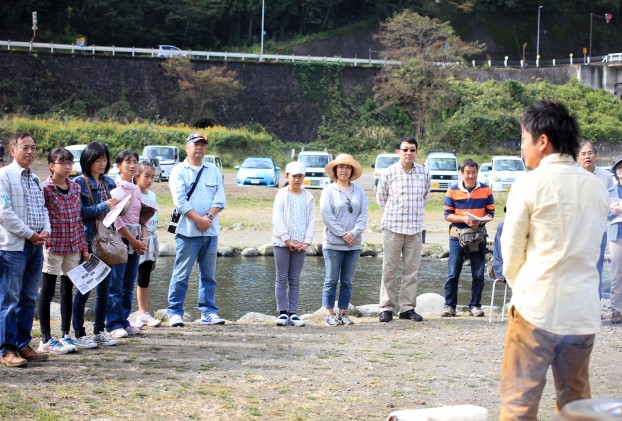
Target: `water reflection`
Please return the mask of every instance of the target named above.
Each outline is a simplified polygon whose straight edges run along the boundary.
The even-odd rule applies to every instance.
[[[263,257],[251,258],[233,257],[231,258],[218,258],[216,300],[221,317],[231,320],[236,320],[248,312],[258,312],[268,314],[276,314],[276,304],[274,295],[275,273],[276,275],[274,257]],[[299,313],[303,314],[313,312],[321,307],[322,290],[324,279],[324,261],[322,257],[307,257],[301,276],[301,283]],[[352,302],[355,305],[378,303],[382,260],[378,258],[361,258],[354,280]],[[447,261],[433,258],[423,258],[419,276],[419,294],[434,292],[442,295],[447,271]],[[166,308],[168,288],[173,261],[172,256],[159,259],[150,284],[150,306],[152,310]],[[190,278],[190,283],[184,309],[196,319],[200,316],[197,306],[198,275],[195,268]],[[470,300],[470,268],[465,265],[459,287],[459,304],[467,304]],[[490,301],[490,285],[486,286],[483,297],[483,306]]]

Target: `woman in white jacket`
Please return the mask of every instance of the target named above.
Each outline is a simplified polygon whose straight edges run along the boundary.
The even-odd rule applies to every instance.
[[[300,274],[303,266],[307,248],[311,243],[315,227],[315,207],[313,195],[302,187],[306,170],[304,166],[298,162],[290,162],[285,168],[288,185],[280,190],[276,195],[273,208],[273,242],[276,267],[276,275],[275,294],[279,315],[276,320],[276,325],[285,326],[289,324],[299,327],[304,326],[305,322],[297,316],[299,297]]]
[[[320,209],[324,225],[323,236],[323,253],[325,262],[326,274],[323,290],[322,303],[327,313],[326,325],[333,326],[354,324],[347,316],[352,290],[352,283],[360,255],[362,243],[362,234],[367,223],[368,205],[368,199],[363,189],[350,182],[362,176],[362,166],[349,154],[339,154],[335,160],[326,165],[325,172],[334,181],[322,191],[320,202]],[[335,315],[334,308],[337,286],[340,282],[338,301],[339,315]]]

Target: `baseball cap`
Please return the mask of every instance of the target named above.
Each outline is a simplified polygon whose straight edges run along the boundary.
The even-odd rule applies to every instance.
[[[300,174],[304,175],[306,171],[306,167],[299,162],[295,161],[287,164],[285,169],[285,173],[287,174],[296,175]]]
[[[187,136],[186,143],[191,142],[195,143],[201,141],[207,144],[208,143],[207,139],[205,135],[199,132],[194,132]]]

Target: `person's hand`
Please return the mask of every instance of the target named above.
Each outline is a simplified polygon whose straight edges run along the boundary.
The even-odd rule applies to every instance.
[[[619,206],[613,205],[615,206],[611,206],[611,212],[615,214],[622,214],[622,208]]]
[[[298,251],[299,249],[298,244],[299,246],[299,243],[295,241],[287,240],[285,241],[285,245],[289,248],[290,252]]]
[[[465,222],[468,227],[476,227],[480,225],[481,221],[474,219],[472,219],[467,216],[465,216]]]
[[[33,244],[38,246],[40,245],[44,245],[47,235],[43,237],[40,233],[34,232],[32,236],[28,240]],[[47,232],[43,231],[43,232],[47,234]]]
[[[354,241],[355,239],[352,233],[350,232],[346,232],[342,237],[345,243],[351,248],[354,243]]]
[[[298,243],[298,251],[302,251],[307,249],[309,245],[310,244],[304,243]]]
[[[83,251],[82,254],[82,261],[85,262],[89,261],[90,259],[90,255],[88,251]]]
[[[212,221],[207,218],[207,216],[204,216],[199,218],[196,222],[197,228],[200,232],[204,232],[210,229]]]
[[[147,244],[145,241],[139,240],[135,240],[133,241],[132,242],[132,246],[134,250],[136,253],[141,255],[145,253],[147,249]]]
[[[106,203],[109,209],[111,209],[119,202],[118,200],[114,198],[111,198],[107,200]]]

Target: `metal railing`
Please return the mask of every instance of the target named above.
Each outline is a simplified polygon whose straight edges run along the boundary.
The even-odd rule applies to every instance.
[[[157,48],[150,48],[91,46],[84,46],[64,44],[6,41],[0,41],[0,48],[6,48],[6,50],[17,50],[40,51],[52,53],[62,52],[74,54],[78,53],[95,55],[100,54],[115,56],[120,55],[136,57],[153,57],[166,58],[175,56],[209,60],[262,61],[285,62],[317,62],[336,63],[356,66],[361,65],[375,66],[394,65],[400,65],[399,61],[372,59],[332,57],[324,57],[292,55],[236,53],[228,52],[212,52],[189,50],[161,50]]]
[[[22,51],[26,50],[31,52],[38,51],[53,53],[89,54],[94,55],[99,54],[117,56],[164,58],[178,56],[196,59],[228,61],[229,60],[267,62],[336,63],[354,66],[383,66],[388,65],[399,66],[401,61],[364,58],[322,57],[312,56],[269,54],[258,54],[226,52],[212,52],[189,50],[161,50],[157,48],[145,48],[106,46],[84,46],[69,44],[39,43],[34,42],[0,41],[0,49]],[[622,62],[622,53],[615,53],[604,56],[574,58],[571,53],[568,58],[545,60],[540,59],[532,60],[509,60],[507,56],[502,60],[472,60],[464,64],[457,62],[435,64],[442,67],[466,65],[470,67],[551,67],[604,62]]]

